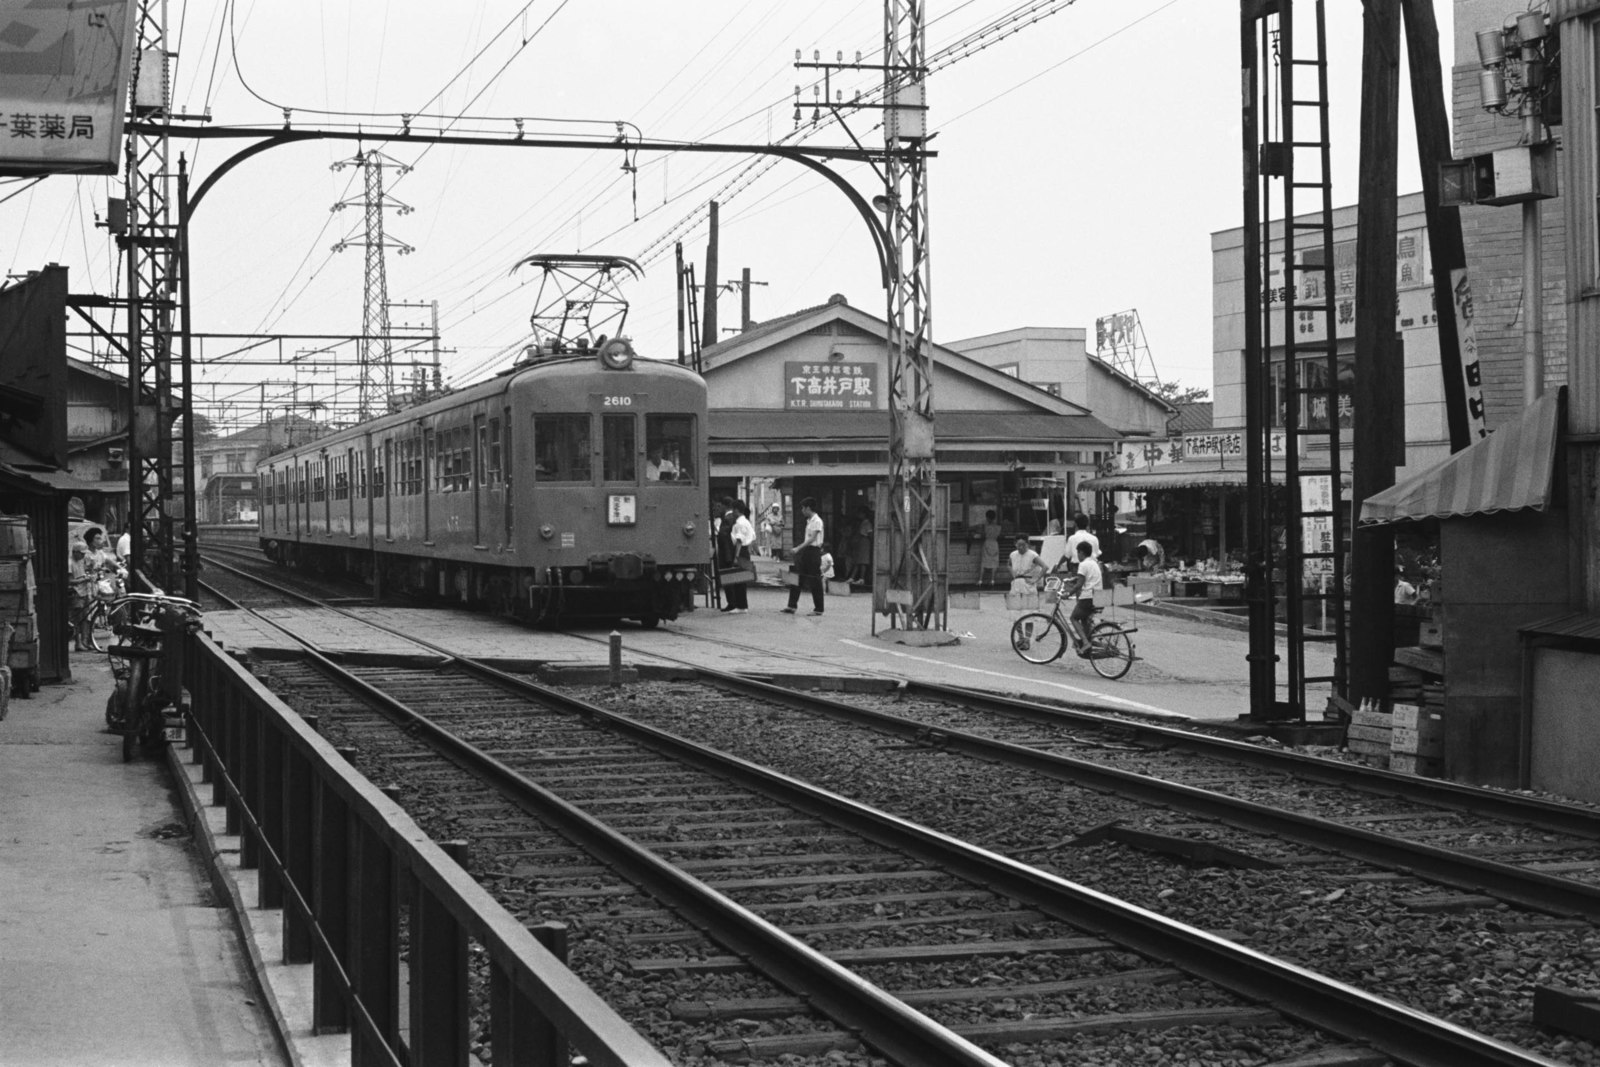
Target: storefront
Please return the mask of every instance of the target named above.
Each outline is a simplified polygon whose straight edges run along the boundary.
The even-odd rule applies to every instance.
[[[733,494],[747,500],[756,516],[777,502],[784,522],[779,547],[793,546],[804,526],[797,510],[801,500],[814,497],[839,563],[853,563],[861,550],[857,533],[863,519],[870,519],[874,486],[887,476],[889,423],[884,323],[835,297],[827,304],[760,324],[703,352],[710,394],[710,456],[713,495]],[[1016,534],[1039,534],[1080,507],[1079,485],[1112,454],[1119,436],[1083,408],[945,348],[934,345],[936,471],[951,493],[950,582],[964,585],[978,578],[988,514],[993,511],[1005,551]]]

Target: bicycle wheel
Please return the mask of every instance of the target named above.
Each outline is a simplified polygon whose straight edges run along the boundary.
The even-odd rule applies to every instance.
[[[1103,677],[1113,680],[1121,678],[1129,672],[1134,658],[1132,643],[1127,633],[1123,632],[1112,622],[1100,622],[1091,631],[1092,642],[1089,660],[1095,671]]]
[[[1040,613],[1030,613],[1022,616],[1014,623],[1011,632],[1011,644],[1014,651],[1023,659],[1036,664],[1050,663],[1059,658],[1069,646],[1069,641],[1059,622],[1051,615]]]
[[[104,652],[110,646],[113,634],[111,629],[109,607],[105,601],[98,601],[90,610],[87,629],[89,641],[89,650],[95,652]]]

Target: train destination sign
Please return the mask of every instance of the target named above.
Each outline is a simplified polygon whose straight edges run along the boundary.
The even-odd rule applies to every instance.
[[[784,362],[785,408],[803,410],[869,410],[878,408],[878,365],[874,363],[830,361]]]
[[[636,525],[636,507],[637,499],[634,494],[611,494],[608,499],[607,518],[608,525]]]

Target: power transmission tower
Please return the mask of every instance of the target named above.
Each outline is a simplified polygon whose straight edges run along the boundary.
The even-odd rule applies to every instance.
[[[364,209],[363,237],[347,236],[332,247],[337,252],[353,246],[365,247],[363,335],[359,364],[358,419],[363,420],[387,410],[394,384],[391,341],[389,335],[385,248],[393,247],[402,255],[412,252],[413,247],[384,235],[384,210],[393,207],[401,216],[410,213],[412,208],[388,195],[384,189],[383,171],[390,167],[402,175],[412,168],[376,150],[368,150],[331,165],[334,170],[360,166],[364,175],[364,196],[359,200],[341,201],[333,206],[334,212],[359,203]]]

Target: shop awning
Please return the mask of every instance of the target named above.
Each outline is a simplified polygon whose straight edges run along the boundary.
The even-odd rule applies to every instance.
[[[1227,458],[1220,463],[1215,459],[1194,462],[1184,461],[1144,469],[1118,472],[1085,480],[1079,484],[1083,490],[1140,492],[1189,488],[1216,487],[1244,487],[1247,483],[1247,472],[1244,458]],[[1284,472],[1281,464],[1274,464],[1269,476],[1272,484],[1284,485]]]
[[[1521,417],[1444,460],[1402,480],[1362,502],[1361,523],[1372,524],[1421,519],[1457,517],[1527,509],[1542,510],[1549,503],[1555,451],[1559,435],[1561,390],[1550,391],[1526,408]]]

